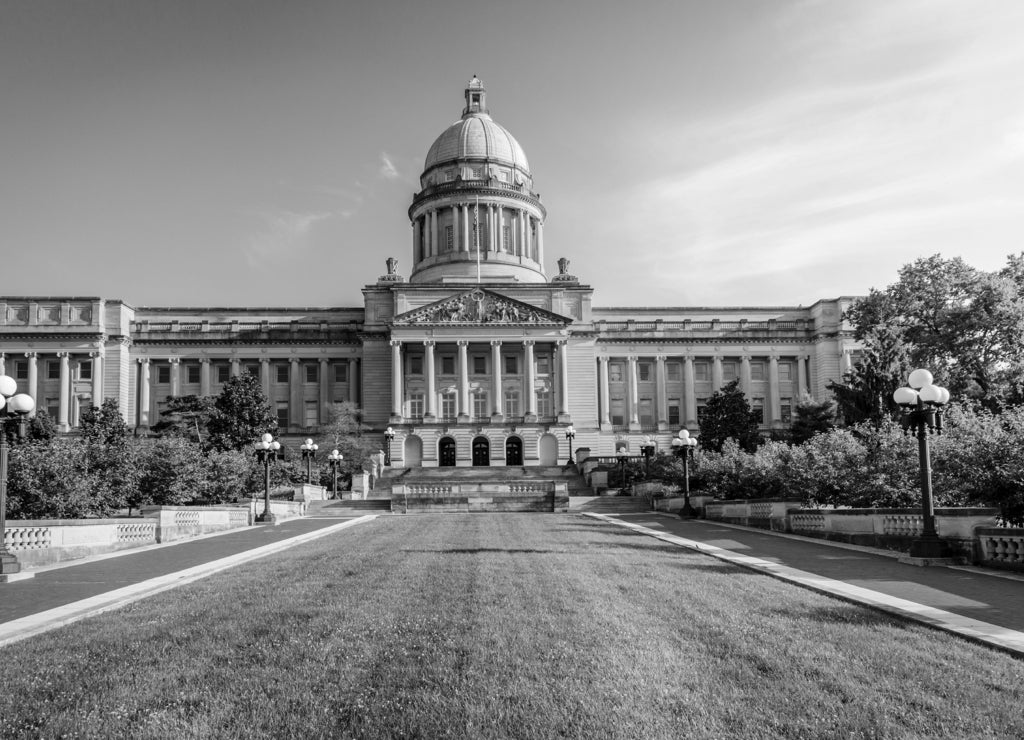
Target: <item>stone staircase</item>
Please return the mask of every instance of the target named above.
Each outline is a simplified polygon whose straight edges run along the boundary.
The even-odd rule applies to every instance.
[[[312,501],[307,508],[306,516],[315,518],[348,517],[355,515],[378,513],[391,513],[391,503],[389,498],[381,499],[353,500],[338,500]]]
[[[650,511],[650,503],[642,497],[636,496],[588,496],[571,496],[570,501],[569,511],[573,513],[600,513],[614,515],[621,514],[646,512]]]

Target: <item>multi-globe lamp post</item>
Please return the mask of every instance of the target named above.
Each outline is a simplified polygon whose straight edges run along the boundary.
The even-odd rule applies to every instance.
[[[386,467],[391,465],[391,446],[395,436],[396,436],[393,428],[389,426],[384,432],[385,442],[385,454],[383,463]]]
[[[568,443],[568,454],[567,465],[574,465],[573,452],[573,442],[577,432],[571,424],[565,431],[565,436]]]
[[[681,518],[689,519],[697,517],[697,512],[691,507],[690,496],[689,466],[697,444],[696,435],[692,435],[687,429],[681,429],[672,441],[672,445],[676,455],[682,459],[684,472],[684,504],[679,514]]]
[[[303,460],[306,462],[307,472],[307,484],[312,484],[312,462],[315,458],[318,445],[314,443],[312,439],[307,438],[304,443],[300,448]]]
[[[333,497],[338,498],[338,469],[343,460],[343,455],[335,448],[328,457],[328,460],[331,466],[333,475]]]
[[[256,520],[264,523],[273,524],[275,520],[270,508],[270,464],[278,455],[281,445],[270,433],[265,433],[259,442],[255,443],[255,453],[257,458],[264,466],[265,477],[264,506],[263,514]]]
[[[26,416],[36,407],[32,396],[17,393],[17,382],[7,375],[0,375],[0,582],[26,577],[20,570],[20,564],[15,556],[6,549],[6,502],[8,459],[7,426],[10,421],[17,425],[19,437],[24,437]]]
[[[946,546],[937,534],[932,494],[930,453],[928,439],[931,432],[941,434],[943,406],[949,401],[950,395],[948,390],[933,383],[933,376],[928,370],[917,369],[910,373],[908,380],[909,387],[898,388],[893,394],[893,399],[903,410],[901,422],[905,431],[913,433],[918,439],[923,522],[921,536],[911,544],[909,555],[914,558],[941,558],[946,556]]]
[[[645,473],[645,477],[649,477],[650,471],[650,462],[653,457],[655,450],[655,445],[653,439],[649,436],[645,436],[642,440],[641,445],[641,449],[644,459]]]

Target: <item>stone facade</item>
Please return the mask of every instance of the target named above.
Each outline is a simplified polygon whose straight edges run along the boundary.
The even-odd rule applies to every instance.
[[[735,378],[762,417],[764,430],[787,427],[801,393],[824,398],[827,384],[848,369],[857,345],[841,317],[851,298],[824,299],[808,307],[603,308],[593,305],[594,289],[568,272],[568,260],[559,259],[559,273],[549,278],[544,270],[543,207],[522,148],[487,112],[484,86],[475,77],[467,87],[463,118],[444,131],[429,151],[419,191],[410,208],[412,267],[408,280],[399,273],[399,260],[387,258],[387,273],[363,288],[364,306],[343,308],[136,308],[121,301],[94,297],[0,297],[0,372],[10,375],[68,432],[78,425],[82,410],[103,398],[116,398],[128,423],[144,433],[158,420],[168,396],[216,394],[229,377],[249,371],[260,379],[284,435],[314,435],[334,402],[351,401],[363,409],[364,421],[382,436],[388,425],[395,431],[391,461],[399,466],[548,465],[566,460],[565,426],[575,426],[575,445],[607,456],[623,445],[634,452],[645,435],[664,449],[682,426],[695,430],[705,399]]]

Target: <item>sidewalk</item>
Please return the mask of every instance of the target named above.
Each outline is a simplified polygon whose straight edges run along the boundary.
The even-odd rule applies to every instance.
[[[290,520],[276,526],[259,525],[194,539],[124,551],[37,569],[33,578],[0,584],[0,646],[121,606],[149,595],[193,581],[229,567],[321,537],[377,517],[355,514],[345,518],[306,518]]]
[[[923,567],[899,563],[894,554],[879,551],[700,520],[682,520],[675,516],[653,512],[619,517],[596,514],[590,515],[660,539],[827,594],[883,610],[1024,656],[1024,578],[1004,572],[970,567]]]

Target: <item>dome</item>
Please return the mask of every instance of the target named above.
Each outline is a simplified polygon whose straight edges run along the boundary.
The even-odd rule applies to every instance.
[[[451,124],[435,141],[428,151],[424,166],[424,172],[444,163],[467,159],[484,160],[509,164],[529,174],[529,165],[525,154],[519,143],[505,128],[493,121],[487,113],[466,113],[462,119]]]

